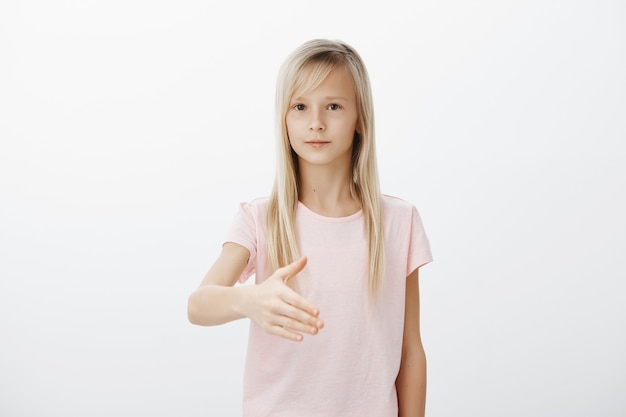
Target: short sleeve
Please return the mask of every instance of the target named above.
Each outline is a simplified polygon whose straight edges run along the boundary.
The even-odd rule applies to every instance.
[[[251,205],[247,203],[241,203],[239,209],[235,215],[225,239],[224,243],[230,242],[238,244],[249,250],[250,254],[247,264],[238,280],[241,283],[245,282],[251,275],[255,273],[256,268],[257,250],[257,217]]]
[[[409,248],[407,260],[407,268],[406,275],[409,275],[418,268],[433,261],[429,241],[425,232],[420,215],[415,207],[413,207],[411,217],[411,231],[409,241]]]

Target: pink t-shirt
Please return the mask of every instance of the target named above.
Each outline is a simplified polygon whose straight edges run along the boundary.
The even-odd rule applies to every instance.
[[[305,335],[303,342],[293,342],[268,334],[251,321],[244,378],[243,417],[398,417],[395,381],[399,370],[403,333],[406,277],[417,268],[432,260],[429,244],[416,208],[403,200],[383,195],[382,199],[384,223],[385,255],[385,279],[377,308],[371,309],[368,302],[367,248],[362,211],[340,219],[321,216],[300,203],[296,214],[296,226],[300,252],[308,257],[308,264],[296,278],[297,291],[318,307],[325,326],[316,336]],[[254,273],[256,283],[262,282],[272,273],[267,266],[266,236],[264,231],[268,199],[259,199],[241,205],[226,240],[246,247],[250,252],[250,261],[239,280],[243,282]]]

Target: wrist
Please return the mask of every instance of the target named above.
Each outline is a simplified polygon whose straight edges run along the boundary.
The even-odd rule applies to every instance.
[[[248,285],[244,285],[246,286],[233,287],[234,298],[232,303],[233,311],[237,314],[243,317],[250,318],[249,310],[250,300],[252,298],[251,293],[254,289],[254,286]]]

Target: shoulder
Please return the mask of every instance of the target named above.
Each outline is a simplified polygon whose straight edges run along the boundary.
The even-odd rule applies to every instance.
[[[244,202],[239,203],[239,209],[237,213],[236,219],[250,223],[250,222],[257,223],[266,216],[269,199],[270,198],[264,197],[258,198]]]
[[[267,208],[269,203],[269,197],[261,197],[257,198],[244,202],[240,203],[240,206],[243,211],[252,214],[262,214],[267,212]]]
[[[381,197],[381,201],[383,213],[385,217],[391,216],[395,217],[399,215],[410,215],[415,210],[415,206],[409,202],[400,198],[393,196],[382,194]]]
[[[258,210],[266,210],[269,202],[269,197],[260,197],[248,201],[240,203],[241,207],[245,209]]]
[[[431,261],[430,247],[419,212],[413,204],[402,199],[395,197],[384,195],[382,197],[383,222],[385,223],[386,243],[392,250],[396,249],[398,253],[408,253],[408,258],[409,262],[405,277],[413,272],[417,267]]]
[[[395,227],[406,227],[412,225],[421,228],[422,226],[422,222],[420,214],[416,207],[411,203],[400,198],[383,194],[381,199],[382,201],[382,212],[383,220],[386,225],[395,225]]]

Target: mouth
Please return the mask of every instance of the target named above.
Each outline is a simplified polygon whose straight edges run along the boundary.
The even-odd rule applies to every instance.
[[[315,139],[317,140],[306,141],[305,143],[315,148],[320,148],[330,143],[329,141],[319,140]]]

